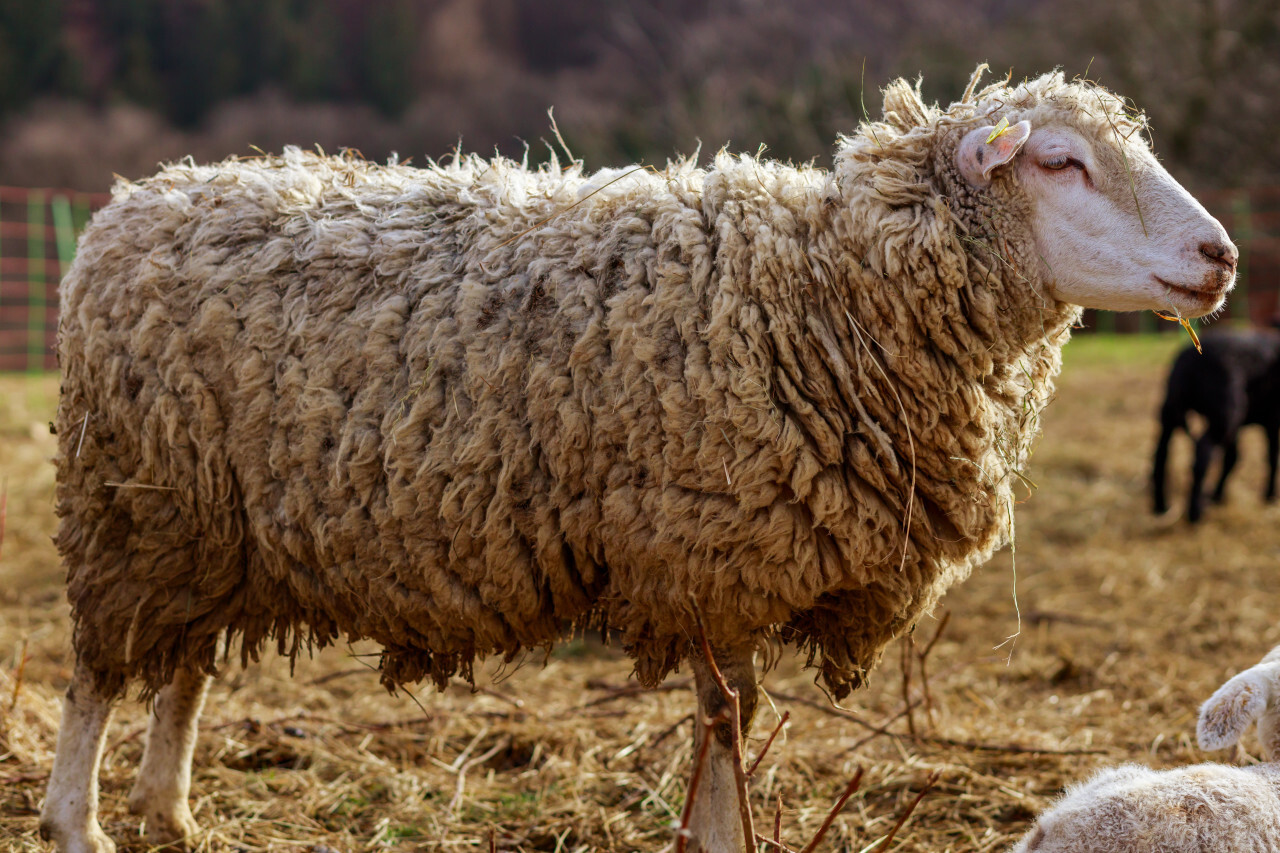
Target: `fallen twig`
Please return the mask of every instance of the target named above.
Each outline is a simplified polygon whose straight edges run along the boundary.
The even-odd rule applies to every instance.
[[[781,833],[782,811],[783,807],[781,791],[777,792],[777,804],[775,812],[773,841],[780,849],[782,848]]]
[[[919,740],[941,745],[952,746],[986,752],[1021,754],[1066,755],[1104,755],[1108,754],[1106,750],[1096,749],[1061,749],[1029,747],[1013,744],[992,744],[940,737],[926,737]]]
[[[939,640],[951,617],[951,611],[947,611],[943,615],[933,636],[922,651],[918,653],[918,657],[926,712],[931,726],[935,724],[933,703],[927,673],[927,658]]]
[[[24,638],[19,661],[14,678],[14,684],[9,709],[11,713],[15,709],[23,682],[25,668],[29,659],[28,646],[28,639]],[[2,538],[2,526],[0,526],[0,538]],[[0,518],[2,518],[2,511],[0,511]]]
[[[917,807],[923,798],[939,779],[941,774],[940,770],[935,770],[928,778],[921,789],[912,802],[900,817],[888,834],[878,843],[876,850],[887,850],[897,833]]]
[[[912,652],[914,645],[914,633],[909,633],[902,638],[901,651],[902,691],[904,710],[910,736],[915,737],[917,733],[913,712],[913,705],[910,694],[911,671],[913,667],[913,657]]]
[[[274,718],[265,722],[246,717],[215,724],[199,726],[201,731],[216,731],[239,726],[248,729],[271,728],[287,722],[302,721],[333,725],[345,730],[378,732],[431,722],[431,718],[416,716],[402,719],[371,723],[364,723],[348,720],[341,720],[304,711]]]
[[[757,842],[765,844],[784,853],[798,853],[800,852],[777,839],[771,839],[757,833],[756,838]]]
[[[885,736],[912,739],[910,736],[891,731],[889,727],[899,720],[907,713],[909,709],[905,708],[879,725],[869,724],[861,721],[857,721],[872,732],[856,742],[845,751],[848,752],[856,752],[863,746],[878,737]]]
[[[577,706],[577,711],[617,700],[650,693],[685,690],[691,687],[692,683],[691,679],[683,679],[667,684],[663,684],[653,688],[648,688],[638,685],[614,686],[598,681],[588,682],[587,686],[591,689],[610,691],[608,695],[602,696]]]
[[[510,705],[519,710],[524,710],[525,704],[523,700],[503,693],[489,686],[480,686],[476,688],[476,692],[495,698]]]
[[[895,733],[887,732],[881,727],[862,719],[854,712],[825,703],[794,694],[771,690],[771,695],[776,698],[806,706],[830,715],[840,717],[879,734],[893,734],[897,736],[902,736]],[[901,712],[889,721],[891,722],[899,717]]]
[[[347,677],[355,675],[366,675],[378,672],[375,668],[367,666],[361,666],[361,667],[339,670],[317,677],[306,682],[307,686],[318,686]]]
[[[826,817],[818,831],[808,844],[803,848],[802,853],[812,853],[825,835],[836,818],[843,809],[849,798],[859,789],[864,772],[860,765],[856,770],[852,778]]]
[[[461,764],[458,768],[454,794],[448,806],[448,812],[453,815],[462,798],[465,784],[465,775],[470,768],[486,761],[502,750],[508,748],[511,744],[511,736],[503,738],[490,749],[484,753],[474,757]]]
[[[785,711],[756,758],[751,765],[746,771],[746,776],[749,778],[753,776],[757,768],[777,736],[788,721],[790,717],[790,711]]]
[[[688,721],[695,719],[695,714],[689,713],[657,735],[648,745],[648,749],[653,749],[663,742]]]
[[[901,710],[882,727],[861,719],[854,713],[796,695],[773,690],[771,694],[777,698],[803,705],[852,722],[869,730],[877,736],[887,736],[907,739],[916,742],[959,747],[981,751],[1022,754],[1069,755],[1106,755],[1107,750],[1071,749],[1060,749],[1022,746],[1013,744],[989,744],[937,736],[911,735],[904,733],[889,731],[886,726],[901,718],[905,712]],[[865,740],[855,744],[854,749],[866,742]]]

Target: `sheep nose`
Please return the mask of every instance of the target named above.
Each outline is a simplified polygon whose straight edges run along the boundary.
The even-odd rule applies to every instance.
[[[1238,258],[1238,249],[1230,242],[1212,242],[1208,241],[1201,244],[1199,248],[1201,254],[1211,261],[1223,265],[1234,271]]]

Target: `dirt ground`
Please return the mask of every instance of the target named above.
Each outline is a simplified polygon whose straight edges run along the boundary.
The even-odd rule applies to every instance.
[[[1163,767],[1209,759],[1194,746],[1196,708],[1226,677],[1252,664],[1280,640],[1271,596],[1280,555],[1280,507],[1262,505],[1263,441],[1248,433],[1226,506],[1212,507],[1199,528],[1150,514],[1147,483],[1165,367],[1184,336],[1165,336],[1078,339],[1068,347],[1067,365],[1028,476],[1038,487],[1017,510],[1016,552],[1006,549],[917,627],[914,646],[894,646],[870,686],[836,710],[789,652],[762,680],[768,696],[749,749],[756,754],[783,711],[791,720],[752,778],[756,826],[770,836],[780,801],[783,840],[798,850],[811,838],[856,767],[865,769],[863,784],[823,841],[822,849],[869,853],[935,770],[941,777],[888,848],[905,853],[1006,850],[1061,787],[1098,767],[1132,761]],[[580,639],[514,668],[486,666],[474,694],[464,685],[391,697],[380,688],[361,647],[332,649],[300,662],[292,679],[286,662],[273,658],[244,669],[232,664],[215,684],[203,718],[192,796],[201,850],[360,851],[376,850],[647,851],[670,850],[690,757],[692,699],[686,675],[676,675],[658,692],[635,691],[627,661],[611,648]],[[56,377],[0,377],[0,474],[5,484],[5,529],[0,554],[0,850],[41,851],[35,824],[54,750],[60,698],[69,677],[67,610],[52,535],[53,441],[47,431],[57,388]],[[144,709],[125,701],[111,728],[102,775],[101,823],[124,851],[148,850],[124,804],[142,746]],[[1190,442],[1176,441],[1170,479],[1179,508],[1186,487]],[[903,659],[910,660],[911,715],[904,715]],[[949,615],[921,673],[920,656]]]

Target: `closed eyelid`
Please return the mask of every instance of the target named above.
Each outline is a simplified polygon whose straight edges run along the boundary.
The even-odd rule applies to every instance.
[[[1085,165],[1075,158],[1065,154],[1055,155],[1046,156],[1041,159],[1041,164],[1046,167],[1054,169],[1064,169],[1070,167],[1076,167],[1081,169],[1085,169]]]
[[[1057,159],[1066,158],[1080,160],[1076,155],[1074,150],[1066,146],[1060,145],[1056,145],[1043,149],[1039,152],[1042,159]]]

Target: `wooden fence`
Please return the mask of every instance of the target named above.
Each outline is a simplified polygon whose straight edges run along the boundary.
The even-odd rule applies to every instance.
[[[57,285],[74,255],[76,239],[93,211],[107,203],[110,196],[63,190],[0,187],[0,371],[41,371],[56,367]],[[1239,282],[1223,318],[1268,326],[1280,319],[1280,186],[1203,193],[1200,197],[1207,207],[1220,219],[1241,250]],[[1178,330],[1176,324],[1162,322],[1149,312],[1126,314],[1086,311],[1084,331],[1125,332]]]
[[[1228,307],[1227,318],[1249,320],[1258,325],[1274,325],[1280,318],[1280,185],[1205,194],[1202,200],[1227,229],[1240,249],[1239,282]]]
[[[61,190],[0,187],[0,370],[40,371],[54,368],[57,318],[57,286],[74,254],[77,237],[89,219],[92,211],[106,203],[110,196]]]

